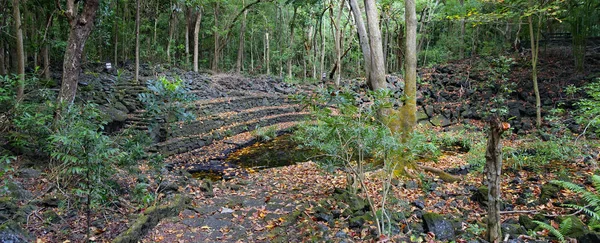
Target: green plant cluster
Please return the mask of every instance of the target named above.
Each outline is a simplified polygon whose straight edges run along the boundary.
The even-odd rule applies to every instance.
[[[196,98],[194,95],[190,94],[180,78],[171,81],[164,77],[160,77],[159,79],[149,80],[147,84],[148,92],[139,94],[137,99],[144,104],[146,112],[145,115],[150,121],[149,129],[155,141],[165,139],[166,135],[167,126],[177,122],[194,120],[196,116],[187,109],[186,104],[195,100]]]
[[[588,96],[588,98],[581,99],[577,104],[578,108],[576,112],[576,121],[587,129],[596,134],[596,136],[600,136],[600,77],[596,81],[589,84],[584,88]]]

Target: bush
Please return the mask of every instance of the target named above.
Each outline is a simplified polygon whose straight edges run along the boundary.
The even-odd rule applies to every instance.
[[[597,137],[600,136],[600,106],[598,105],[600,102],[600,78],[584,87],[589,97],[580,101],[576,103],[578,107],[576,114],[576,121],[580,124],[585,127],[585,130],[591,129],[591,131],[595,133]]]
[[[149,80],[147,86],[150,92],[138,94],[138,99],[144,104],[146,111],[145,116],[150,120],[149,130],[154,141],[164,141],[166,138],[166,132],[168,128],[166,125],[181,121],[187,121],[195,119],[195,116],[186,109],[186,104],[196,99],[192,96],[184,86],[182,81],[179,77],[175,80],[171,81],[163,77],[156,80]]]

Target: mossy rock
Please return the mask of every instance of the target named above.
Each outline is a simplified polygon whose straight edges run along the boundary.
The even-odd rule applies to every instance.
[[[485,186],[481,186],[475,191],[473,191],[473,193],[471,197],[471,200],[477,202],[483,207],[487,207],[488,200],[487,199],[488,195],[488,191],[489,191],[488,187],[484,185]]]
[[[13,243],[22,243],[33,242],[33,240],[22,228],[17,222],[10,220],[9,220],[0,225],[0,242]]]
[[[150,207],[145,210],[143,214],[139,216],[137,220],[131,225],[129,229],[120,235],[111,242],[116,243],[133,243],[137,242],[161,220],[164,218],[177,216],[187,203],[189,199],[179,193],[167,201],[168,203],[162,205]]]
[[[437,240],[454,240],[455,236],[455,232],[454,227],[451,221],[447,219],[443,216],[439,214],[429,212],[424,214],[423,213],[423,217],[424,227],[427,232],[431,232],[435,234]]]
[[[519,219],[519,224],[520,224],[527,230],[533,230],[537,228],[539,226],[534,222],[532,221],[535,221],[528,216],[526,215],[520,215],[518,221]]]
[[[549,183],[542,185],[541,190],[541,192],[539,200],[540,204],[544,204],[548,202],[550,198],[557,198],[560,191],[560,187],[557,185]]]

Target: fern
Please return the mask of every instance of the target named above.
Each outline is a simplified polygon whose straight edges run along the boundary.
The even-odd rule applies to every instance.
[[[565,238],[562,232],[564,230],[559,230],[544,222],[538,221],[532,221],[535,223],[540,227],[543,229],[548,230],[553,235],[557,238],[558,238],[560,242],[565,242]],[[561,229],[563,224],[561,222]],[[566,219],[563,223],[566,221],[567,221]]]
[[[600,194],[589,191],[582,187],[573,183],[564,181],[558,181],[554,180],[550,182],[552,183],[568,189],[574,192],[579,195],[585,200],[587,204],[586,206],[582,206],[570,204],[565,204],[564,206],[580,210],[587,214],[593,219],[600,222]],[[591,179],[596,191],[600,191],[600,176],[596,175],[592,175]]]

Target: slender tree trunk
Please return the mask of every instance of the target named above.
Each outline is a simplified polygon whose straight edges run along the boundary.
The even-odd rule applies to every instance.
[[[191,7],[187,7],[185,18],[185,52],[186,64],[187,66],[190,62],[189,63],[190,51],[190,27],[192,19],[192,11]]]
[[[296,55],[293,55],[294,51],[293,46],[294,48],[294,40],[295,20],[297,15],[297,11],[298,7],[294,5],[294,10],[292,18],[290,24],[290,36],[289,40],[288,51],[290,52],[290,56],[288,57],[287,64],[287,68],[288,78],[292,78],[292,63],[293,57]]]
[[[270,53],[269,38],[269,34],[267,31],[265,34],[265,41],[266,45],[265,52],[265,56],[266,74],[269,75],[270,75]]]
[[[387,88],[385,76],[385,70],[383,56],[383,52],[381,36],[381,31],[379,25],[379,16],[376,5],[374,0],[364,0],[366,14],[367,16],[367,22],[369,34],[369,39],[371,54],[371,78],[370,80],[372,89],[374,90],[383,89]]]
[[[5,54],[4,41],[2,40],[0,40],[0,75],[6,75],[7,73],[7,71],[5,61]]]
[[[239,35],[239,44],[236,63],[236,73],[241,73],[243,64],[244,51],[246,22],[247,11],[244,11]],[[242,0],[242,5],[245,5],[244,0]]]
[[[219,54],[219,47],[220,43],[219,42],[218,21],[218,14],[219,2],[215,2],[214,13],[214,22],[215,28],[213,32],[214,38],[214,53],[212,65],[212,70],[216,72],[217,70],[218,72],[218,66],[220,57]]]
[[[541,101],[538,84],[537,73],[537,66],[539,50],[539,38],[541,18],[538,17],[538,23],[537,28],[538,26],[537,39],[534,33],[534,24],[532,20],[532,15],[528,16],[531,51],[532,77],[533,85],[536,101],[536,126],[539,128],[541,125]]]
[[[115,1],[115,10],[114,24],[113,28],[114,30],[114,58],[113,63],[114,61],[114,66],[117,67],[118,63],[118,33],[119,33],[117,17],[119,5],[118,2],[120,1],[116,0],[118,1]]]
[[[460,21],[460,27],[461,25],[460,31],[460,35],[461,41],[459,45],[459,56],[462,60],[465,56],[464,50],[465,48],[465,44],[464,46],[465,40],[465,30],[466,26],[464,17],[462,17]],[[461,9],[461,13],[464,9],[464,0],[459,0],[460,5]]]
[[[173,10],[172,11],[169,22],[170,25],[169,30],[169,34],[167,46],[167,60],[170,65],[171,62],[171,52],[170,54],[171,46],[173,41],[173,37],[175,29],[176,22],[176,10],[174,5],[172,5]]]
[[[341,41],[342,37],[341,35],[342,31],[341,20],[342,11],[344,6],[345,1],[340,1],[340,6],[334,20],[333,17],[333,8],[330,8],[330,12],[331,16],[332,24],[335,31],[334,34],[334,38],[335,58],[336,58],[334,70],[334,82],[336,86],[340,86],[341,74],[341,60],[342,52]],[[333,5],[333,2],[330,3]]]
[[[502,237],[500,221],[501,188],[500,185],[501,180],[502,158],[502,149],[501,136],[503,132],[509,128],[508,123],[502,123],[496,118],[492,118],[489,123],[490,126],[488,134],[488,140],[486,154],[486,162],[484,175],[486,176],[486,181],[488,188],[488,195],[487,237],[488,242],[502,242]]]
[[[23,98],[24,94],[25,78],[25,60],[23,44],[23,36],[21,20],[21,16],[19,6],[19,0],[13,0],[12,3],[13,13],[13,17],[15,24],[16,45],[17,59],[17,73],[19,76],[19,80],[17,88],[17,102],[20,102]]]
[[[200,8],[197,13],[195,21],[194,36],[194,41],[193,66],[193,70],[194,72],[198,72],[199,49],[199,38],[200,26],[202,15],[202,8]]]
[[[153,41],[153,46],[156,47],[157,45],[157,30],[158,20],[160,16],[159,7],[159,2],[161,1],[156,1],[156,6],[154,18],[154,25],[153,34],[153,38],[152,43]],[[118,0],[117,1],[118,3]]]
[[[400,108],[402,118],[401,123],[402,135],[404,139],[408,138],[412,132],[416,124],[416,81],[417,75],[416,71],[417,67],[417,32],[416,7],[415,0],[405,0],[405,15],[406,37],[406,42],[405,51],[406,55],[405,62],[405,83],[404,92],[405,100],[404,105]]]
[[[49,29],[51,27],[53,20],[53,11],[52,13],[48,13],[47,17],[46,26],[41,44],[42,46],[42,51],[41,49],[42,54],[43,64],[43,73],[44,77],[46,80],[50,80],[50,70],[49,49],[49,44],[47,40]]]
[[[77,9],[74,3],[74,0],[68,0],[66,14],[71,27],[64,58],[63,67],[63,71],[61,88],[58,96],[57,103],[62,104],[69,105],[73,103],[76,94],[81,64],[81,59],[85,44],[91,32],[99,3],[99,0],[89,0],[85,1],[82,13],[76,16],[74,11]],[[59,109],[56,117],[60,118],[61,111]]]
[[[135,58],[135,75],[134,80],[135,82],[139,82],[139,68],[140,60],[139,56],[140,36],[139,30],[140,26],[140,0],[136,0],[136,23],[135,32],[136,37]]]

